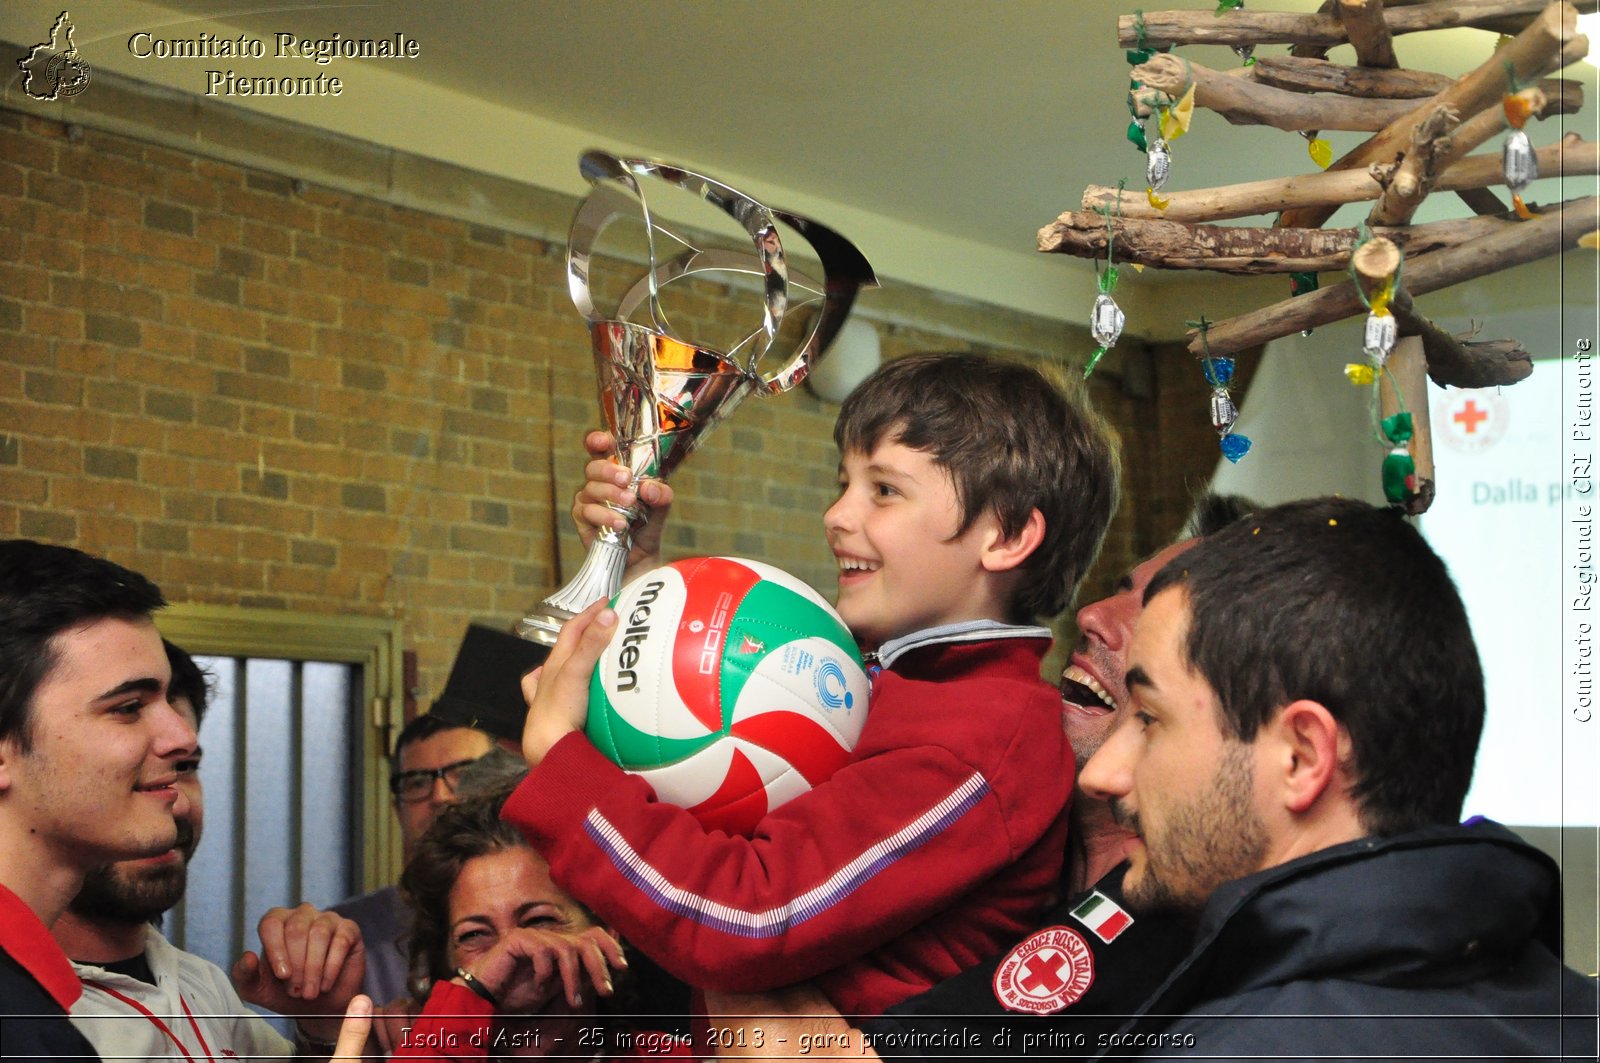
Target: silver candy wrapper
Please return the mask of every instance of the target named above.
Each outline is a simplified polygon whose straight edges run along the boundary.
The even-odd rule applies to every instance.
[[[1503,147],[1502,160],[1505,184],[1514,193],[1520,194],[1539,175],[1537,159],[1526,132],[1519,128],[1508,133]]]
[[[580,158],[580,171],[594,188],[579,205],[570,230],[567,261],[569,291],[576,307],[589,323],[602,418],[617,444],[616,461],[628,467],[634,489],[643,478],[665,479],[689,455],[704,435],[750,395],[776,395],[801,383],[841,329],[860,288],[877,284],[869,263],[849,240],[809,218],[772,208],[707,176],[656,160],[623,158],[592,150]],[[690,275],[724,279],[732,273],[755,278],[761,293],[761,322],[725,352],[678,334],[661,303],[661,290]],[[643,503],[620,510],[629,520],[628,532],[600,531],[581,569],[567,585],[543,600],[516,630],[524,638],[552,646],[564,622],[596,600],[617,594],[634,532],[649,519]],[[609,311],[598,309],[590,282],[595,240],[612,222],[625,217],[643,222],[649,261],[643,273]],[[748,251],[698,247],[652,214],[646,187],[689,193],[734,219],[752,243]],[[822,266],[822,282],[811,281],[789,267],[780,226],[799,235]],[[810,320],[797,338],[777,342],[784,317],[801,303],[791,301],[791,290],[812,292]],[[657,247],[669,240],[686,250],[664,258]]]
[[[1169,177],[1171,160],[1168,145],[1164,138],[1157,138],[1149,148],[1147,155],[1147,184],[1152,190],[1159,191],[1166,185]]]
[[[1091,313],[1091,333],[1097,344],[1107,348],[1113,346],[1119,338],[1125,323],[1125,316],[1110,294],[1102,293],[1096,297]]]
[[[1363,342],[1365,353],[1376,365],[1383,366],[1397,341],[1397,320],[1392,313],[1379,314],[1370,312],[1366,319]]]
[[[1211,422],[1220,435],[1226,435],[1231,431],[1238,418],[1238,411],[1228,391],[1218,387],[1212,393],[1210,399]]]

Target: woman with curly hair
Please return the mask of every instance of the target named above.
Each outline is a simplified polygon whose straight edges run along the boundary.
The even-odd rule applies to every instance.
[[[622,947],[591,913],[552,882],[547,864],[499,814],[508,789],[497,789],[444,810],[417,845],[401,879],[401,889],[416,912],[411,941],[415,984],[428,986],[422,1010],[391,1046],[395,1058],[479,1059],[534,1055],[589,1057],[676,1054],[682,1048],[673,1037],[629,1032],[607,1014],[615,993],[612,971],[626,970]]]

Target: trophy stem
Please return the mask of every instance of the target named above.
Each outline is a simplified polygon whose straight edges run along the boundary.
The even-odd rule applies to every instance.
[[[631,547],[631,534],[607,528],[599,531],[579,571],[568,584],[541,601],[535,611],[517,625],[516,634],[524,639],[553,647],[564,623],[600,598],[611,598],[620,590],[622,577]]]

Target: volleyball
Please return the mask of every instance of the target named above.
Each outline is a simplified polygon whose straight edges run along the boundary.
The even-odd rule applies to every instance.
[[[766,813],[822,782],[849,759],[866,717],[869,686],[854,639],[834,609],[806,583],[772,566],[740,558],[714,557],[679,560],[634,579],[613,601],[619,625],[593,673],[587,733],[596,746],[619,766],[648,780],[661,800],[687,809],[707,827],[748,836]]]

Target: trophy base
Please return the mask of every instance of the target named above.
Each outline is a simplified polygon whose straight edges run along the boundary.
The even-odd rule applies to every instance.
[[[525,640],[549,647],[553,647],[565,622],[571,619],[574,614],[564,610],[549,609],[529,616],[518,623],[515,629],[516,635]]]
[[[600,598],[614,598],[621,588],[622,577],[628,553],[631,548],[631,535],[607,528],[598,533],[581,569],[571,582],[539,603],[538,607],[517,625],[515,634],[526,640],[553,647],[565,623]]]

